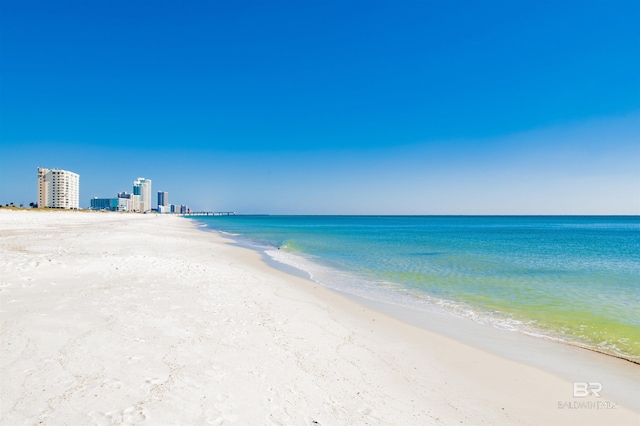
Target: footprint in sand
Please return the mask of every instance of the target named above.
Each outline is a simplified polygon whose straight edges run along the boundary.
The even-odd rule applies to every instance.
[[[122,420],[125,425],[135,425],[140,424],[146,422],[147,418],[147,414],[145,409],[136,406],[132,406],[124,410],[122,414]]]
[[[109,426],[113,424],[113,420],[115,420],[110,416],[109,416],[102,412],[97,411],[93,411],[88,413],[88,416],[93,420],[93,424],[97,426]]]
[[[206,423],[210,425],[216,425],[214,426],[222,425],[225,423],[225,419],[223,414],[220,412],[216,410],[206,410],[205,414],[206,416]]]
[[[205,410],[206,420],[207,424],[214,425],[221,425],[227,423],[235,423],[237,420],[236,416],[232,414],[234,409],[228,404],[225,402],[229,399],[229,395],[225,394],[219,394],[214,397],[212,401],[215,401],[213,407]]]
[[[132,355],[126,357],[127,361],[127,364],[131,364],[136,362],[142,358],[141,356]]]
[[[118,424],[122,424],[122,419],[123,415],[122,411],[115,410],[105,413],[98,411],[93,411],[88,413],[88,416],[93,419],[93,424],[97,426],[110,426]]]
[[[116,379],[106,379],[101,385],[101,387],[105,387],[111,389],[120,389],[122,386],[122,382]]]
[[[381,421],[381,419],[374,415],[372,409],[367,407],[363,407],[359,409],[358,408],[358,413],[370,420],[374,423],[377,423]]]
[[[163,380],[157,377],[149,377],[145,378],[145,383],[148,384],[155,385],[163,383]]]

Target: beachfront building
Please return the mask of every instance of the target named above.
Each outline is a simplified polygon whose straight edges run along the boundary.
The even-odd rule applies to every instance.
[[[179,214],[188,214],[192,212],[191,208],[185,205],[170,205],[170,213]]]
[[[151,188],[152,182],[150,179],[142,178],[138,178],[133,184],[133,194],[140,196],[140,206],[138,211],[143,212],[151,211],[151,202],[152,204],[151,196]]]
[[[95,197],[90,200],[90,209],[95,210],[105,210],[116,211],[118,204],[118,198],[101,198]]]
[[[52,169],[38,168],[38,207],[43,208],[47,207],[51,208],[74,209],[79,209],[79,175],[69,171],[57,169]]]
[[[158,214],[159,213],[180,214],[187,214],[192,212],[192,209],[187,206],[183,205],[159,205],[157,209]]]
[[[131,200],[127,198],[100,198],[96,197],[90,200],[90,209],[95,210],[102,210],[113,211],[126,212],[131,211]]]
[[[157,201],[159,209],[161,207],[167,206],[169,205],[168,198],[168,192],[165,192],[159,191],[157,195],[158,197]]]
[[[129,193],[125,191],[118,193],[119,205],[125,206],[123,211],[132,212],[140,212],[140,196]]]

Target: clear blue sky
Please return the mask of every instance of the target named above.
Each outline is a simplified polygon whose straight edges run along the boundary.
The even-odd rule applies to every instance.
[[[91,197],[113,197],[140,176],[153,179],[153,192],[169,191],[170,202],[188,204],[198,210],[233,210],[241,213],[334,214],[640,214],[640,2],[634,1],[166,1],[57,1],[0,0],[0,203],[36,201],[36,167],[67,169],[81,174],[81,206],[87,206]]]

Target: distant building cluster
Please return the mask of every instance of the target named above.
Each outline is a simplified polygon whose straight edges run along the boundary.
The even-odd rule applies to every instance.
[[[151,179],[139,178],[133,182],[133,193],[123,192],[118,192],[116,198],[101,198],[95,197],[90,200],[90,209],[95,210],[104,210],[126,212],[139,212],[143,213],[151,211],[151,187],[152,183]]]
[[[38,200],[37,207],[46,208],[79,209],[79,175],[66,170],[38,168]],[[137,212],[144,213],[152,211],[152,180],[140,177],[134,181],[132,193],[125,192],[118,192],[116,198],[101,198],[95,197],[90,200],[90,209],[125,212]],[[187,214],[193,212],[187,205],[173,205],[169,204],[168,192],[158,192],[158,208],[154,211],[161,213]]]
[[[38,198],[37,207],[44,208],[79,209],[79,175],[69,171],[57,169],[52,169],[38,168]]]
[[[185,205],[175,205],[169,204],[169,197],[168,192],[159,191],[157,194],[157,201],[158,205],[157,212],[162,213],[187,214],[192,213],[192,209]]]
[[[95,198],[91,199],[90,209],[97,210],[103,210],[127,212],[137,212],[144,213],[154,211],[161,213],[177,213],[182,214],[191,213],[191,209],[187,206],[181,205],[168,205],[168,192],[158,192],[158,209],[152,209],[152,180],[140,177],[133,182],[133,193],[123,192],[119,192],[116,198]]]

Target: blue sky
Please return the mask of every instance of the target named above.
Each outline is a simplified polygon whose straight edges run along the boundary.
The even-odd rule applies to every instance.
[[[87,206],[91,197],[113,197],[140,176],[153,179],[153,191],[169,191],[170,202],[188,204],[198,210],[231,210],[242,213],[323,214],[640,214],[640,2],[634,1],[142,1],[0,1],[0,203],[36,201],[36,167],[71,169],[81,175],[81,205]]]

